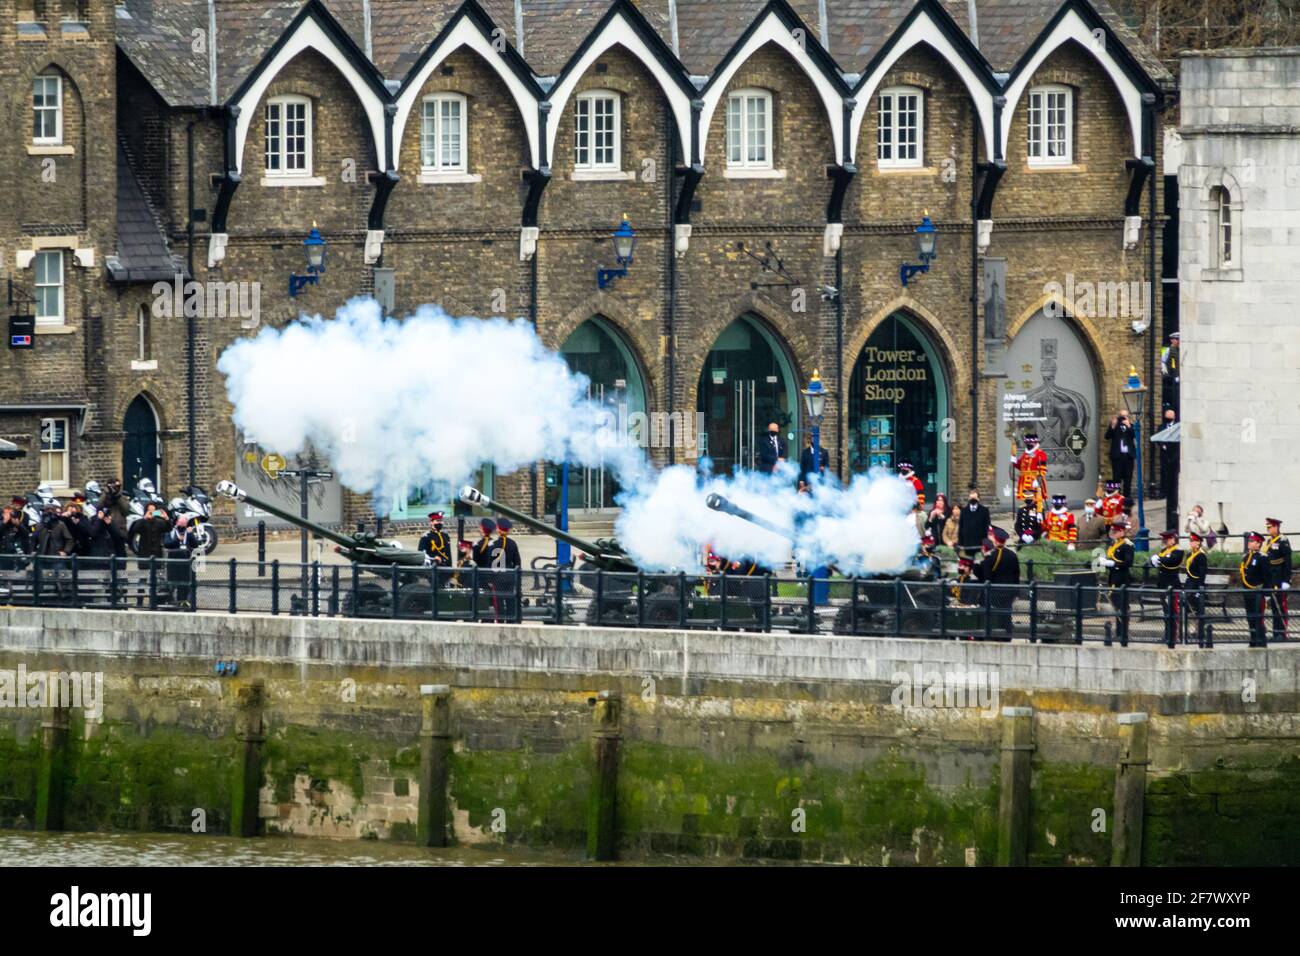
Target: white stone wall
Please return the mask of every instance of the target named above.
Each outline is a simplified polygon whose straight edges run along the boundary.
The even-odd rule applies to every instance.
[[[1180,277],[1182,356],[1182,452],[1180,515],[1199,502],[1216,524],[1220,506],[1231,533],[1262,529],[1265,516],[1281,517],[1286,529],[1300,534],[1300,49],[1184,55],[1181,68]],[[1217,269],[1209,192],[1214,185],[1226,185],[1232,192],[1237,254],[1233,269]]]

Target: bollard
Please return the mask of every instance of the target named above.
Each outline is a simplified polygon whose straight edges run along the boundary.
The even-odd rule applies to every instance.
[[[230,833],[234,836],[251,837],[257,835],[259,796],[262,778],[261,759],[261,748],[265,738],[263,721],[264,687],[259,680],[238,688],[236,700],[235,736],[239,744],[232,776]]]
[[[35,830],[40,831],[56,832],[64,829],[64,799],[66,794],[67,752],[70,713],[67,707],[50,706],[42,709],[41,732],[41,750],[36,787]]]
[[[449,822],[448,791],[451,745],[450,720],[451,691],[448,684],[420,686],[421,700],[420,760],[418,787],[417,846],[444,847],[448,845],[448,826]]]
[[[1029,813],[1033,724],[1033,709],[1028,707],[1002,707],[1001,769],[997,861],[998,866],[1026,866],[1029,830]]]
[[[257,577],[264,577],[266,569],[266,524],[264,520],[259,520],[257,526],[257,560],[258,564]]]
[[[1141,866],[1145,792],[1147,768],[1150,762],[1148,755],[1148,715],[1142,712],[1118,714],[1121,750],[1116,773],[1111,865],[1115,867],[1136,867]]]
[[[594,724],[592,733],[594,768],[588,816],[587,849],[588,858],[599,861],[615,860],[617,854],[616,835],[616,817],[618,760],[621,737],[621,700],[619,692],[606,690],[587,701],[594,709]]]

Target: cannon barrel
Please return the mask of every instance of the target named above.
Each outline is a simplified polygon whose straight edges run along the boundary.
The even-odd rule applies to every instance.
[[[585,553],[593,562],[607,571],[634,572],[638,570],[637,565],[629,559],[617,542],[607,539],[600,539],[594,542],[576,536],[493,499],[477,489],[467,485],[462,488],[459,495],[460,501],[500,514],[542,533],[567,543]]]
[[[759,517],[735,504],[721,494],[711,493],[706,497],[706,504],[710,509],[733,515],[765,529],[787,540],[791,538],[790,533],[771,522]]]
[[[350,560],[366,564],[383,564],[422,565],[425,557],[419,551],[403,549],[395,542],[370,535],[348,535],[325,527],[291,512],[275,504],[249,494],[232,481],[219,481],[216,487],[217,495],[239,502],[246,502],[293,525],[307,530],[338,545],[338,552]]]

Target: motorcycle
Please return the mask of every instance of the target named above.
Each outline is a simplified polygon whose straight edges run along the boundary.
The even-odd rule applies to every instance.
[[[168,506],[173,525],[178,517],[185,515],[188,519],[188,527],[195,533],[199,546],[194,553],[206,556],[214,552],[218,543],[218,533],[210,523],[211,499],[200,486],[189,486],[181,489],[182,495],[172,499]]]

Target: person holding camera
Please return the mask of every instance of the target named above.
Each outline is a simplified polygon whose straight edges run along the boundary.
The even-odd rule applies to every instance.
[[[167,552],[167,582],[176,597],[176,602],[183,607],[189,607],[192,600],[191,587],[192,566],[190,562],[193,554],[199,546],[197,536],[188,526],[188,516],[182,515],[177,517],[175,525],[163,540],[163,547]]]

